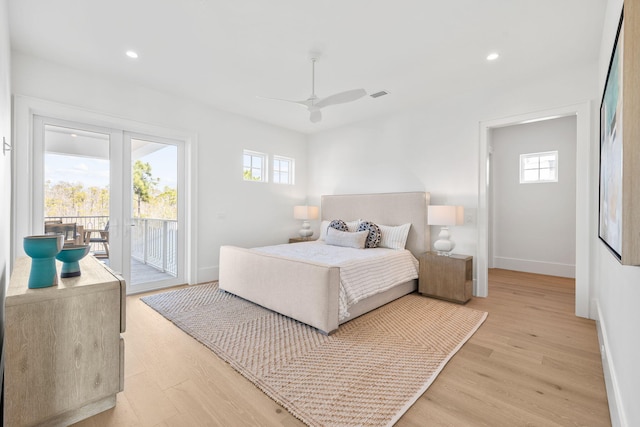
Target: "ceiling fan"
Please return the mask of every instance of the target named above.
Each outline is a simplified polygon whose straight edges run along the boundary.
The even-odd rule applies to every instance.
[[[310,121],[314,123],[320,122],[322,118],[321,109],[328,106],[351,102],[359,99],[367,95],[366,89],[356,89],[340,92],[320,99],[315,93],[315,63],[318,61],[320,54],[316,53],[311,53],[310,57],[312,68],[312,82],[311,95],[305,100],[297,101],[278,98],[259,97],[263,99],[275,100],[293,103],[301,105],[307,108],[310,113]]]

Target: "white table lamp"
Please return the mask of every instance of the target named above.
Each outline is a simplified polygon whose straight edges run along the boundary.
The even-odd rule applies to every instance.
[[[310,228],[309,220],[313,220],[318,218],[319,214],[319,208],[316,206],[308,206],[294,206],[294,218],[296,219],[303,220],[302,227],[299,231],[299,234],[302,238],[306,239],[312,236],[314,232]]]
[[[464,210],[462,206],[428,205],[428,225],[442,226],[437,240],[434,244],[434,249],[438,255],[449,256],[456,244],[450,239],[450,234],[448,228],[451,225],[462,225],[464,222]]]

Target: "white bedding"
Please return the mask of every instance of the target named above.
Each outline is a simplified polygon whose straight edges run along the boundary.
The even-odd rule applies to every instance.
[[[301,243],[280,245],[255,248],[253,250],[292,259],[307,260],[333,266],[340,267],[340,286],[339,317],[340,321],[350,316],[349,308],[363,299],[385,291],[395,286],[418,277],[418,262],[410,251],[379,248],[358,249],[328,245],[321,241],[313,241]]]

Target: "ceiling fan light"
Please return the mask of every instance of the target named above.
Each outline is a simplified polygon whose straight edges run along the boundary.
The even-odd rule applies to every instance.
[[[321,111],[318,109],[310,109],[310,120],[312,123],[316,123],[320,122],[322,118]]]

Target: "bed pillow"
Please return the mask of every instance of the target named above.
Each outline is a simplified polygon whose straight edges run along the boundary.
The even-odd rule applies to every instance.
[[[324,241],[326,238],[327,230],[329,227],[330,221],[326,220],[322,220],[324,221],[321,221],[320,229],[320,233],[319,240]]]
[[[354,232],[358,231],[358,228],[362,220],[360,219],[355,219],[357,220],[349,221],[345,221],[346,224],[349,232]]]
[[[337,219],[330,221],[329,228],[333,228],[337,230],[347,232],[349,227],[347,225],[344,220],[338,219]]]
[[[408,223],[398,226],[378,225],[381,233],[381,237],[379,247],[394,249],[405,249],[409,231],[412,224]]]
[[[364,231],[368,231],[368,235],[367,240],[365,246],[367,248],[376,248],[380,242],[381,235],[379,227],[375,224],[371,222],[367,221],[362,221],[358,228],[358,232]]]
[[[333,221],[323,220],[320,226],[320,233],[319,240],[325,241],[326,237],[327,231]],[[342,221],[347,227],[347,231],[352,232],[356,232],[361,221],[360,218],[352,221]],[[342,220],[333,220],[336,221],[340,221]],[[345,231],[339,228],[341,231]],[[337,227],[332,227],[335,228]]]
[[[328,227],[325,243],[330,245],[355,248],[360,249],[364,248],[369,233],[368,230],[357,232],[351,232],[341,231],[331,227]]]

